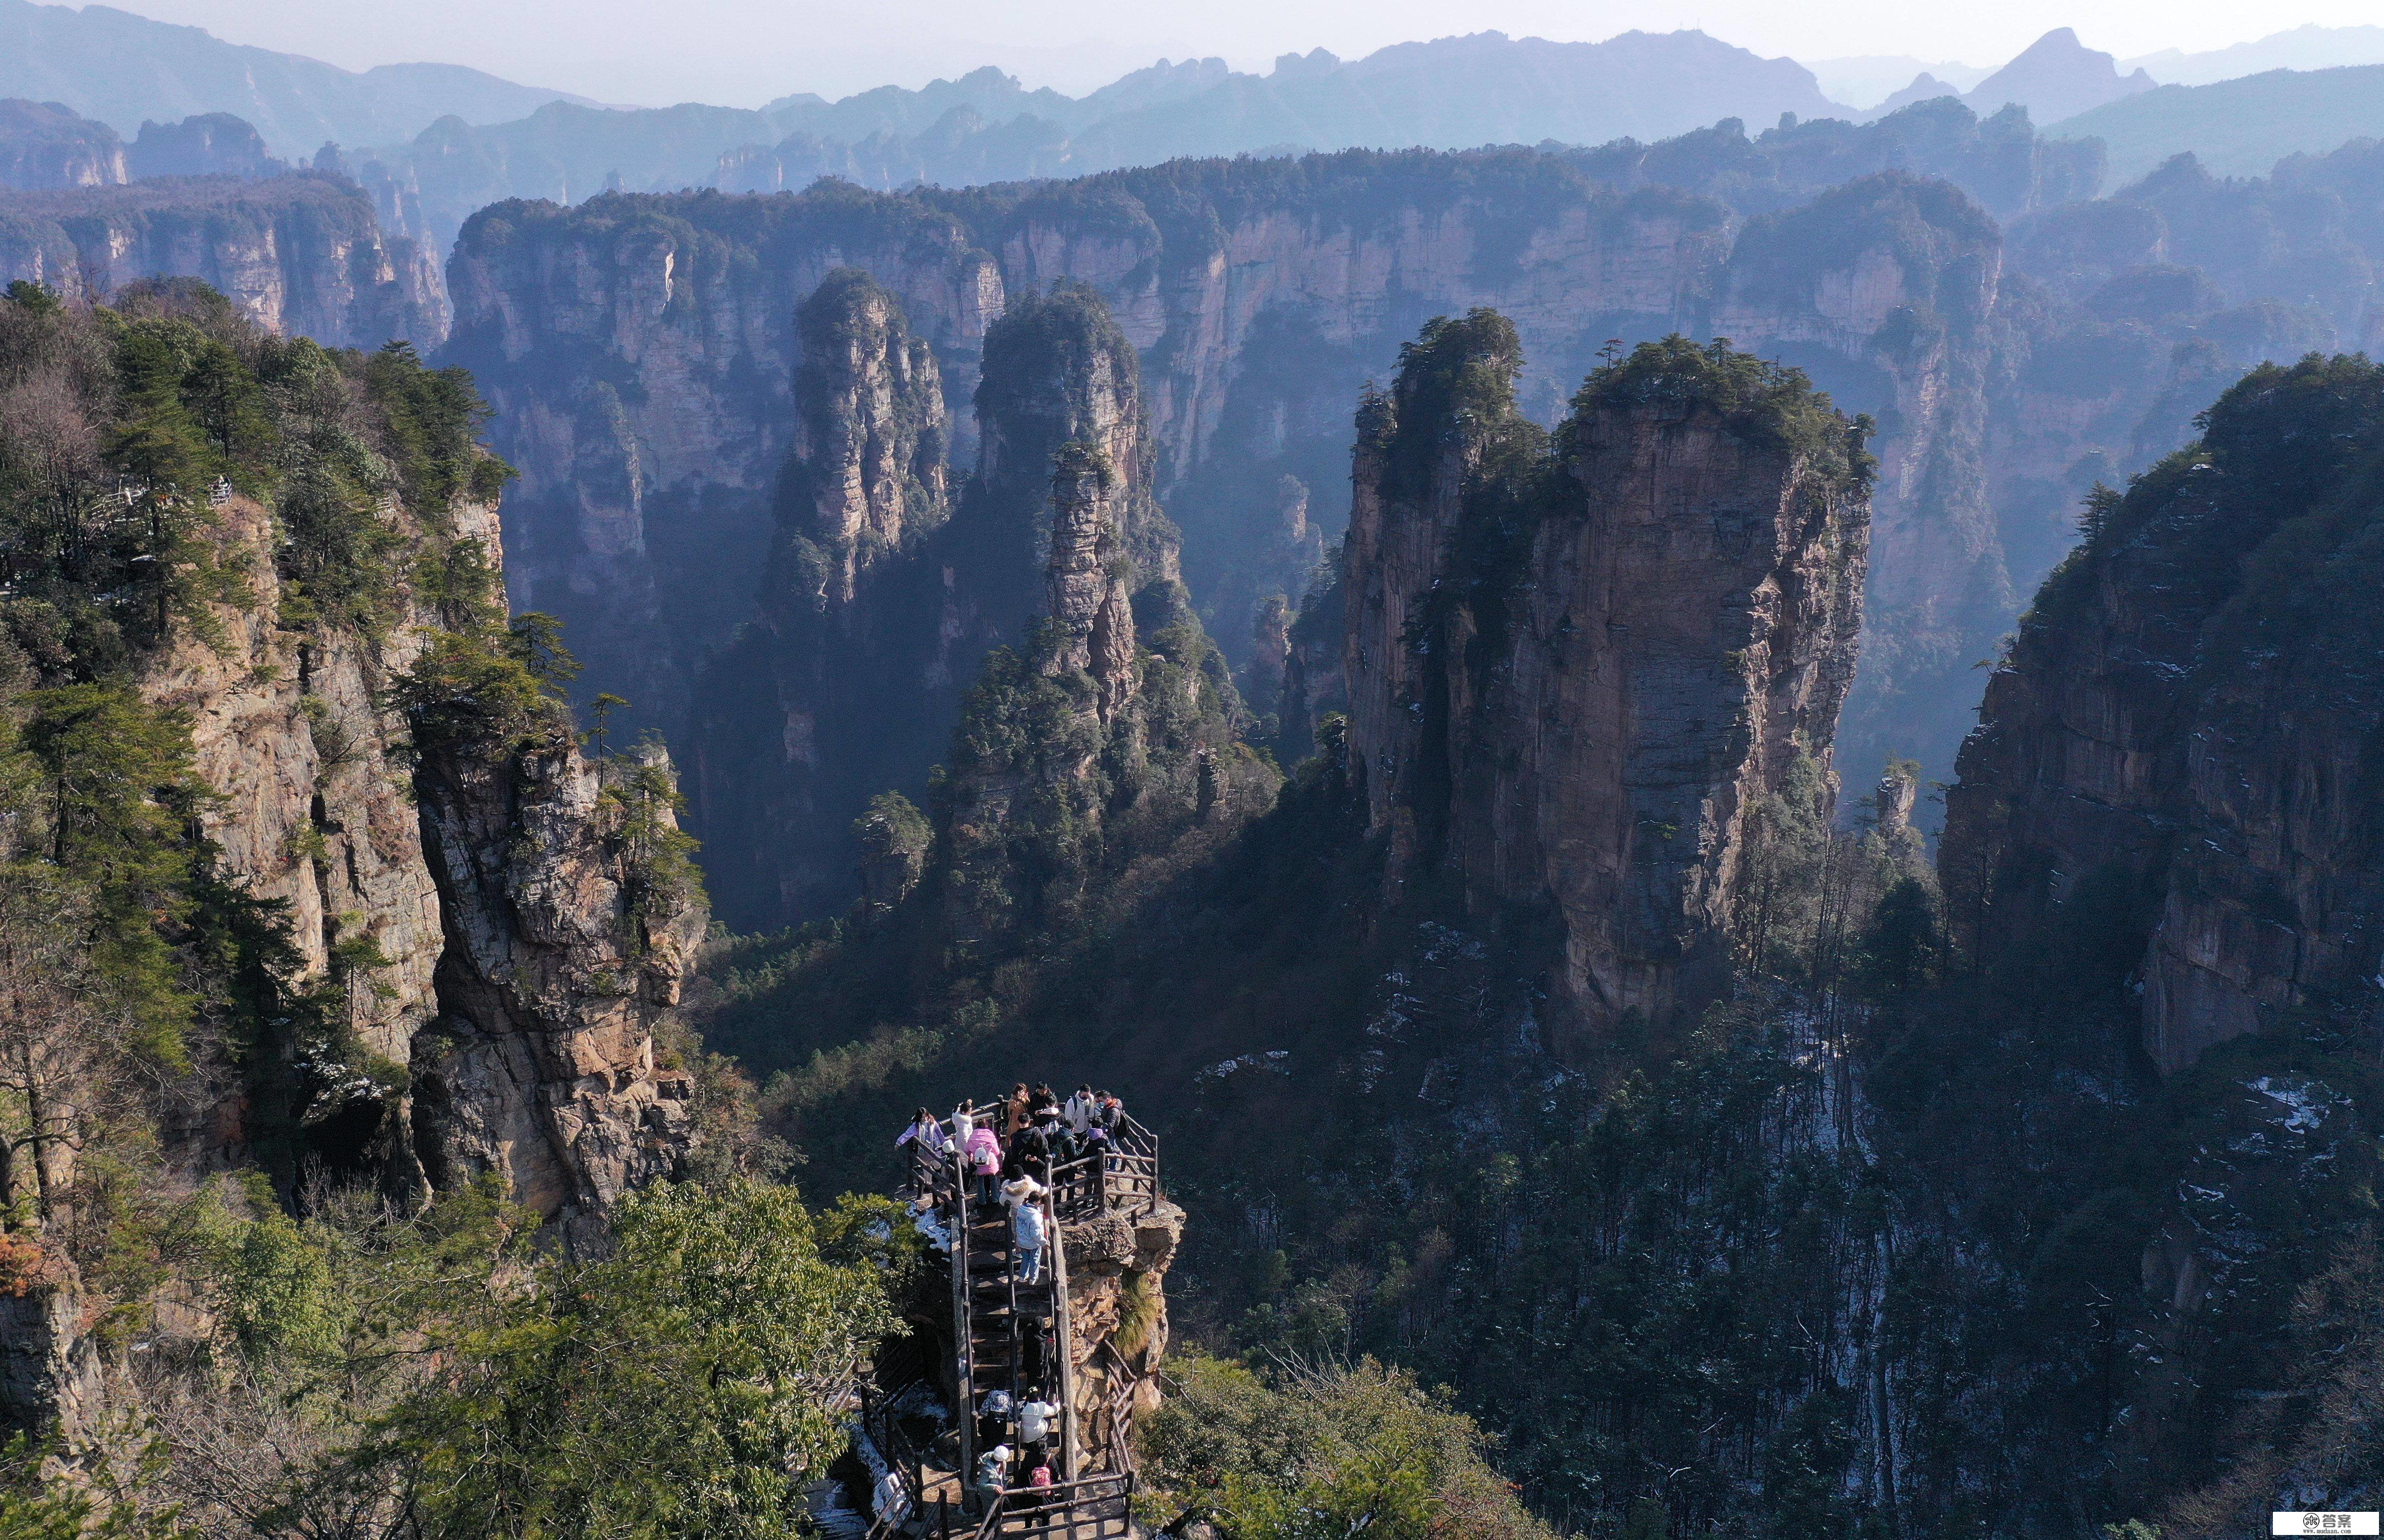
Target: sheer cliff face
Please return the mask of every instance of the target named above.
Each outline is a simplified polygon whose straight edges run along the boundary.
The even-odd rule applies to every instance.
[[[1868,534],[1867,465],[1857,432],[1796,378],[1720,346],[1649,345],[1591,378],[1550,451],[1510,402],[1519,344],[1500,317],[1479,312],[1426,329],[1389,396],[1370,401],[1360,419],[1352,524],[1345,558],[1350,766],[1364,780],[1371,824],[1388,839],[1394,884],[1445,871],[1474,907],[1547,914],[1562,937],[1554,1004],[1559,1046],[1576,1050],[1632,1015],[1663,1026],[1713,997],[1728,977],[1727,926],[1752,802],[1778,788],[1795,755],[1827,760],[1852,675]]]
[[[1170,1337],[1164,1282],[1182,1239],[1186,1212],[1172,1202],[1157,1198],[1145,1211],[1110,1215],[1063,1226],[1061,1239],[1066,1250],[1072,1381],[1078,1442],[1087,1472],[1127,1470],[1134,1421],[1155,1410],[1163,1397],[1161,1367]]]
[[[975,407],[982,437],[977,468],[949,534],[962,626],[984,645],[1021,640],[1030,616],[1049,613],[1087,639],[1111,567],[1136,590],[1171,591],[1180,579],[1179,537],[1152,495],[1155,449],[1141,365],[1135,349],[1096,289],[1062,282],[1014,295],[1000,323],[987,334]]]
[[[1549,416],[1608,335],[1650,336],[1695,323],[1727,253],[1727,212],[1716,202],[1667,192],[1606,195],[1553,157],[1505,153],[1480,157],[1360,155],[1248,169],[1210,162],[1065,184],[896,196],[826,187],[791,197],[604,196],[571,209],[515,203],[485,209],[465,230],[449,275],[460,316],[450,357],[471,367],[496,408],[495,444],[524,474],[508,504],[515,602],[565,615],[590,666],[588,688],[612,688],[674,729],[694,661],[739,625],[771,528],[767,498],[791,446],[791,385],[801,351],[788,319],[837,264],[863,267],[889,292],[934,354],[956,406],[974,391],[988,324],[1020,295],[1065,278],[1092,285],[1139,356],[1148,487],[1185,526],[1186,572],[1226,635],[1240,639],[1259,596],[1298,589],[1316,555],[1307,519],[1336,535],[1340,508],[1312,505],[1298,532],[1283,533],[1279,488],[1286,473],[1327,499],[1346,476],[1347,401],[1417,323],[1450,307],[1496,303],[1517,317],[1547,368],[1526,388]],[[955,464],[975,464],[977,420],[963,408],[951,415]],[[1048,460],[1028,465],[1039,507]]]
[[[1106,722],[1134,689],[1136,594],[1161,625],[1181,609],[1175,533],[1150,495],[1149,452],[1136,353],[1093,292],[1067,287],[1019,295],[987,334],[974,414],[983,435],[978,465],[947,514],[937,363],[891,294],[856,269],[842,269],[801,310],[806,359],[796,378],[797,449],[788,467],[780,538],[755,624],[707,668],[699,683],[689,753],[695,825],[710,845],[714,896],[735,923],[754,927],[833,910],[849,901],[860,852],[851,828],[875,795],[890,788],[917,792],[947,749],[962,695],[993,646],[1024,644],[1038,615],[1058,626],[1047,671],[1097,680]]]
[[[748,619],[778,528],[774,499],[802,420],[794,395],[802,352],[793,317],[835,269],[852,266],[872,274],[938,357],[948,389],[966,394],[987,323],[1001,311],[1000,281],[951,220],[913,204],[837,189],[788,199],[598,197],[574,208],[506,203],[484,210],[467,225],[448,272],[460,317],[447,356],[470,367],[495,411],[491,439],[522,477],[508,499],[509,585],[515,605],[564,617],[592,689],[610,689],[634,702],[640,725],[678,731],[700,659]]]
[[[1095,713],[1104,723],[1116,717],[1134,689],[1136,646],[1124,537],[1114,508],[1122,483],[1107,454],[1098,447],[1075,441],[1053,456],[1046,602],[1052,635],[1043,671],[1056,677],[1082,673],[1095,683]]]
[[[1733,250],[1729,292],[1712,329],[1769,357],[1804,367],[1845,412],[1869,414],[1880,427],[1864,669],[1840,739],[1848,763],[1866,775],[1888,757],[1916,756],[1942,762],[1968,725],[1969,664],[2005,628],[2014,607],[2005,537],[1989,500],[1984,452],[2001,283],[2001,236],[1986,215],[1949,185],[1889,172],[1826,192],[1804,207],[1750,221]]]
[[[657,1069],[652,1031],[658,1014],[672,1006],[702,930],[702,916],[682,902],[641,903],[634,838],[624,826],[637,813],[667,819],[667,810],[629,808],[627,797],[603,784],[567,730],[525,745],[428,756],[417,774],[428,867],[441,892],[446,945],[436,974],[439,1016],[412,1041],[414,1153],[433,1187],[451,1187],[487,1171],[502,1174],[514,1196],[580,1239],[593,1236],[606,1205],[631,1187],[677,1174],[690,1147],[692,1079]]]
[[[445,340],[449,313],[438,267],[412,241],[382,235],[368,200],[354,187],[330,179],[298,174],[262,181],[213,177],[64,192],[0,193],[0,279],[41,281],[69,299],[100,297],[146,277],[199,278],[228,296],[247,318],[284,334],[307,335],[327,345],[373,349],[396,337],[427,350]]]
[[[222,559],[250,573],[253,602],[216,606],[215,637],[181,636],[143,676],[144,695],[190,714],[197,769],[220,796],[201,813],[223,877],[255,898],[285,905],[303,984],[344,979],[344,1023],[354,1041],[292,1044],[297,1081],[273,1093],[290,1104],[242,1106],[215,1138],[255,1138],[255,1119],[284,1119],[309,1132],[309,1147],[346,1176],[373,1178],[400,1198],[499,1172],[516,1198],[578,1235],[627,1186],[672,1170],[689,1149],[686,1077],[655,1070],[651,1035],[701,935],[701,915],[682,900],[641,892],[639,846],[669,827],[669,813],[602,788],[565,726],[523,738],[418,741],[391,701],[391,687],[453,617],[417,596],[376,635],[336,625],[288,626],[271,557],[276,521],[266,508],[237,496],[217,507]],[[461,502],[434,529],[400,505],[384,514],[424,557],[499,544],[494,506]]]
[[[753,623],[705,669],[697,686],[689,789],[699,826],[712,838],[707,862],[715,900],[741,924],[757,925],[838,905],[847,892],[857,855],[848,828],[877,790],[921,777],[939,736],[929,680],[947,640],[945,574],[922,545],[950,517],[943,391],[935,357],[911,332],[899,301],[857,267],[834,271],[798,313],[805,356],[794,380],[792,454],[785,469],[777,534]]]
[[[798,315],[803,358],[796,386],[796,436],[788,476],[784,562],[797,562],[807,570],[777,574],[763,601],[813,607],[851,603],[859,579],[878,562],[942,522],[947,513],[946,416],[936,360],[925,342],[912,338],[897,301],[859,268],[842,268],[830,275]],[[816,593],[808,568],[818,568]]]
[[[127,156],[118,134],[106,124],[82,118],[58,104],[0,99],[0,186],[41,190],[116,185],[129,180]]]
[[[2018,962],[2068,932],[2103,927],[2142,985],[2144,1045],[2165,1071],[2187,1067],[2211,1044],[2301,1018],[2356,1020],[2371,1008],[2378,955],[2372,919],[2384,897],[2374,737],[2384,712],[2373,585],[2378,574],[2375,455],[2384,447],[2384,383],[2364,361],[2338,359],[2255,371],[2213,407],[2203,441],[2100,509],[2088,542],[2046,585],[1987,693],[1980,724],[1963,749],[1941,854],[1953,919],[1985,960]]]
[[[1149,440],[1136,355],[1095,291],[1063,284],[1018,298],[987,338],[984,380],[976,399],[987,451],[950,527],[927,546],[954,596],[944,633],[975,648],[931,797],[937,821],[936,861],[921,885],[931,923],[965,946],[1003,946],[1064,932],[1123,868],[1142,856],[1163,865],[1182,838],[1225,829],[1271,802],[1279,776],[1238,740],[1241,704],[1176,576],[1175,530],[1148,489]]]

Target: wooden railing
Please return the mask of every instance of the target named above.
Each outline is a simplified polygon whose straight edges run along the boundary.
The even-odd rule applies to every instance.
[[[1053,1190],[1053,1213],[1063,1223],[1076,1223],[1113,1213],[1146,1213],[1155,1208],[1161,1193],[1157,1138],[1131,1115],[1123,1115],[1109,1141],[1066,1161],[1053,1163],[1047,1181]],[[908,1197],[931,1196],[941,1208],[970,1186],[958,1155],[929,1150],[915,1139],[906,1146],[909,1161]],[[951,1118],[938,1119],[938,1126],[948,1143],[953,1133]],[[998,1102],[984,1114],[991,1120],[1004,1115]]]
[[[1109,1540],[1130,1534],[1134,1476],[1129,1472],[1089,1477],[1040,1487],[1007,1488],[990,1504],[976,1531],[976,1540],[995,1540],[998,1536],[1030,1532],[1051,1540]]]
[[[913,1380],[887,1396],[862,1389],[861,1430],[896,1477],[900,1488],[900,1502],[883,1515],[875,1511],[875,1489],[870,1493],[871,1540],[899,1532],[920,1509],[925,1491],[924,1458],[900,1427],[895,1406],[920,1381]]]

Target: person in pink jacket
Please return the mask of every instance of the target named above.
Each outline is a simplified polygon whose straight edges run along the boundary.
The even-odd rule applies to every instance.
[[[1000,1142],[991,1127],[980,1125],[972,1130],[966,1149],[969,1169],[976,1176],[978,1201],[989,1204],[996,1200],[1002,1159]]]

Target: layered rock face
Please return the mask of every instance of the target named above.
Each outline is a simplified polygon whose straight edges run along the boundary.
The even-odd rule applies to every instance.
[[[1041,664],[1048,676],[1083,674],[1094,682],[1096,714],[1106,723],[1118,714],[1134,689],[1135,636],[1123,531],[1111,507],[1121,481],[1105,451],[1092,445],[1072,441],[1054,455],[1051,500],[1052,517],[1047,569],[1047,610],[1052,628],[1050,650]]]
[[[786,321],[838,262],[864,267],[897,298],[945,378],[956,466],[976,453],[968,396],[990,319],[1024,290],[1065,277],[1096,289],[1141,357],[1152,490],[1184,528],[1184,574],[1208,625],[1238,663],[1268,599],[1298,606],[1323,545],[1342,533],[1347,402],[1426,318],[1484,304],[1511,317],[1527,348],[1516,391],[1524,415],[1550,426],[1606,342],[1711,335],[1805,370],[1844,410],[1878,423],[1871,636],[1842,742],[1866,779],[1885,758],[1913,757],[1940,777],[1969,725],[1972,669],[2072,540],[2079,497],[2172,449],[2232,370],[2325,343],[2349,322],[2255,296],[2327,292],[2346,317],[2366,290],[2334,229],[2323,262],[2252,264],[2240,283],[2176,285],[2163,265],[2221,262],[2226,229],[2281,219],[2287,195],[2195,191],[2182,176],[2096,203],[2061,202],[2091,185],[2093,168],[2004,116],[1978,124],[1959,104],[1929,104],[1860,130],[1831,123],[1573,153],[1353,154],[1267,163],[1187,162],[1054,183],[893,195],[828,185],[796,196],[603,196],[571,210],[518,203],[483,211],[456,250],[457,358],[490,383],[500,448],[525,469],[513,569],[520,602],[566,615],[591,665],[585,689],[613,688],[674,732],[696,660],[751,615],[737,601],[771,540],[770,492],[793,435],[789,387],[802,350]],[[2302,176],[2347,199],[2368,186],[2349,165]],[[2012,260],[1986,206],[2022,222]],[[1286,518],[1286,482],[1309,494]]]
[[[2144,1048],[2164,1071],[2181,1069],[2215,1042],[2304,1020],[2354,1026],[2372,1018],[2379,952],[2372,921],[2384,894],[2372,745],[2384,705],[2373,587],[2378,576],[2376,456],[2384,446],[2384,376],[2363,360],[2339,358],[2254,372],[2212,407],[2202,441],[2098,508],[2085,546],[2048,582],[1988,689],[1980,726],[1963,748],[1941,854],[1953,921],[1981,959],[2021,963],[2081,933],[2097,935],[2142,984]]]
[[[212,177],[60,192],[0,193],[0,281],[25,279],[43,283],[70,300],[98,298],[143,278],[198,278],[227,295],[248,318],[277,331],[311,337],[328,346],[378,347],[394,337],[427,350],[446,338],[449,313],[437,267],[412,241],[382,235],[369,203],[356,187],[334,179],[296,174],[260,180]]]
[[[1578,1049],[1630,1015],[1661,1026],[1714,997],[1730,971],[1727,932],[1750,809],[1802,754],[1827,762],[1853,671],[1868,534],[1868,462],[1860,434],[1798,378],[1724,348],[1654,343],[1591,377],[1551,448],[1511,400],[1521,345],[1503,317],[1480,310],[1459,321],[1434,322],[1409,351],[1394,391],[1360,412],[1352,525],[1344,557],[1349,765],[1364,785],[1372,826],[1388,838],[1391,882],[1445,872],[1474,908],[1546,915],[1561,937],[1553,1002],[1559,1049]]]
[[[788,560],[807,570],[786,574],[763,596],[767,601],[849,604],[861,577],[888,555],[938,525],[947,517],[946,414],[938,371],[927,344],[911,337],[898,302],[859,268],[841,268],[831,274],[798,317],[804,358],[796,385],[797,433],[788,477]],[[823,568],[816,596],[807,581],[813,563]]]
[[[426,628],[441,624],[434,610],[419,607],[378,640],[332,627],[301,633],[277,624],[285,596],[270,558],[277,529],[269,508],[237,495],[217,509],[225,559],[248,565],[256,601],[252,606],[216,605],[216,640],[181,634],[149,672],[143,691],[155,702],[190,712],[196,769],[224,798],[201,812],[224,869],[255,897],[286,906],[290,935],[308,976],[323,977],[341,941],[368,941],[388,962],[347,992],[348,1025],[368,1051],[404,1063],[413,1037],[438,1012],[433,976],[444,946],[440,889],[425,863],[416,800],[391,771],[405,752],[405,727],[382,700],[391,679],[415,663]],[[455,539],[493,550],[498,538],[495,508],[466,503],[454,517]]]
[[[874,275],[935,353],[961,428],[986,325],[1001,312],[1002,289],[987,257],[971,248],[951,221],[911,203],[826,188],[795,199],[597,197],[568,211],[551,205],[498,204],[473,217],[452,260],[448,278],[464,317],[445,356],[470,367],[495,411],[491,442],[522,474],[507,503],[508,577],[515,605],[561,615],[587,668],[585,688],[609,689],[635,702],[639,724],[678,732],[702,658],[754,616],[757,583],[777,538],[776,494],[803,416],[794,400],[802,350],[793,317],[833,270],[851,266]]]
[[[627,1188],[676,1169],[689,1149],[689,1077],[656,1068],[652,1035],[702,937],[702,914],[681,896],[651,892],[640,875],[644,848],[672,829],[670,809],[583,760],[566,727],[522,738],[419,741],[391,702],[391,687],[453,618],[441,605],[411,593],[397,621],[374,635],[341,627],[289,627],[270,550],[277,525],[266,508],[237,495],[217,508],[219,558],[250,573],[254,603],[216,605],[215,637],[181,636],[143,676],[145,697],[189,713],[197,770],[220,797],[201,813],[226,881],[284,910],[299,964],[292,983],[343,982],[342,1025],[353,1042],[292,1042],[281,1105],[249,1105],[205,1136],[237,1144],[264,1133],[258,1119],[290,1119],[305,1149],[346,1178],[370,1177],[402,1198],[499,1172],[516,1198],[579,1237]],[[433,532],[400,504],[383,510],[402,538],[420,549],[494,553],[500,541],[494,506],[461,501]]]
[[[1132,1419],[1156,1410],[1163,1396],[1159,1370],[1170,1337],[1164,1282],[1181,1240],[1186,1216],[1177,1205],[1161,1198],[1143,1211],[1112,1215],[1062,1226],[1062,1242],[1066,1250],[1072,1376],[1078,1442],[1086,1472],[1121,1469],[1120,1451],[1130,1447]]]
[[[1664,191],[1609,195],[1554,157],[1353,155],[1310,160],[1297,175],[1201,163],[1189,198],[1167,173],[1137,172],[986,193],[872,194],[828,185],[793,197],[606,196],[571,209],[510,203],[483,211],[464,231],[450,274],[460,318],[449,356],[472,367],[497,409],[495,444],[524,474],[508,511],[516,602],[565,615],[590,667],[587,688],[615,689],[673,727],[696,659],[750,616],[741,603],[770,538],[767,497],[791,445],[791,387],[801,349],[787,320],[837,264],[863,267],[900,301],[913,331],[934,349],[951,401],[955,462],[976,459],[975,427],[967,410],[992,321],[1022,294],[1064,278],[1094,288],[1140,357],[1149,488],[1186,528],[1186,573],[1237,650],[1257,598],[1298,589],[1316,557],[1310,525],[1336,535],[1340,508],[1312,503],[1287,535],[1278,490],[1287,474],[1323,498],[1346,475],[1347,402],[1418,323],[1453,306],[1500,304],[1534,341],[1533,405],[1551,416],[1607,335],[1651,336],[1695,323],[1728,250],[1725,206]],[[1371,191],[1377,168],[1419,179],[1414,196]],[[606,382],[631,368],[644,386],[631,394]],[[1032,465],[1039,508],[1047,463]]]
[[[985,376],[976,399],[985,453],[950,526],[928,545],[955,594],[942,633],[974,644],[977,656],[929,797],[938,838],[914,914],[963,946],[998,948],[1049,935],[1108,899],[1107,881],[1144,856],[1162,867],[1186,838],[1216,834],[1270,803],[1279,777],[1239,741],[1246,716],[1228,672],[1189,605],[1175,566],[1175,530],[1149,491],[1149,443],[1136,354],[1095,292],[1057,284],[1048,293],[1022,295],[987,337]]]
[[[643,893],[637,835],[623,826],[638,815],[658,822],[649,839],[667,830],[668,808],[607,786],[567,733],[498,756],[433,756],[419,772],[428,864],[441,888],[447,943],[437,972],[439,1015],[412,1042],[414,1150],[431,1186],[448,1188],[489,1170],[503,1175],[515,1197],[581,1240],[597,1234],[606,1206],[628,1189],[677,1173],[691,1147],[692,1077],[657,1068],[652,1028],[673,1004],[703,930],[702,915],[677,898]]]

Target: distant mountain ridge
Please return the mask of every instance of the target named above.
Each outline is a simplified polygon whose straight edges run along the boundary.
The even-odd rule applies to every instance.
[[[883,189],[1074,176],[1192,156],[1554,143],[1579,144],[1670,138],[1732,117],[1757,123],[1846,115],[1793,59],[1767,59],[1699,32],[1630,32],[1599,43],[1557,43],[1489,31],[1393,46],[1347,62],[1323,50],[1282,56],[1266,76],[1232,71],[1220,58],[1158,63],[1079,99],[1035,89],[991,67],[914,91],[886,87],[831,103],[811,94],[783,98],[758,111],[692,106],[622,112],[552,104],[520,121],[482,128],[442,118],[412,142],[350,157],[347,168],[380,196],[384,222],[445,247],[472,210],[514,196],[572,202],[610,186],[639,192],[711,186],[742,192],[800,190],[825,174]]]
[[[2192,85],[2208,84],[2281,68],[2310,70],[2384,62],[2384,26],[2326,27],[2306,25],[2213,51],[2188,53],[2173,48],[2121,61],[2121,69],[2142,68],[2161,84]]]
[[[2049,130],[2064,139],[2101,138],[2106,145],[2112,177],[2122,181],[2147,174],[2178,154],[2192,153],[2212,172],[2230,176],[2262,175],[2288,156],[2326,155],[2353,140],[2384,138],[2384,63],[2311,70],[2282,69],[2198,86],[2168,85],[2055,122]]]
[[[2052,123],[2123,98],[2155,89],[2156,82],[2141,68],[2124,75],[2113,56],[2085,47],[2071,28],[2059,28],[2046,33],[2020,54],[1966,91],[1927,70],[1872,109],[1869,117],[1883,116],[1922,101],[1956,95],[1982,118],[2014,105],[2025,108],[2036,123]]]
[[[58,104],[132,137],[143,123],[219,112],[234,114],[254,125],[274,153],[290,159],[310,158],[322,143],[373,144],[411,137],[445,116],[491,123],[524,117],[549,102],[589,99],[515,83],[463,66],[429,63],[387,64],[358,73],[314,59],[225,42],[198,28],[160,22],[102,5],[77,9],[23,0],[0,0],[0,96]]]

